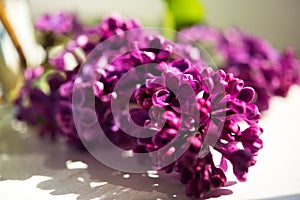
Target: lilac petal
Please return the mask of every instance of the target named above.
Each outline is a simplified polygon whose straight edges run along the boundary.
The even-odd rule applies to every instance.
[[[171,101],[170,96],[171,98],[171,95],[169,91],[164,89],[162,89],[154,93],[153,97],[152,98],[153,105],[163,107],[169,105],[169,104]]]
[[[61,96],[64,97],[68,97],[72,94],[73,88],[73,82],[71,81],[69,81],[65,83],[60,86],[59,91]]]
[[[101,98],[103,94],[104,90],[104,86],[102,82],[96,81],[98,82],[94,83],[93,88],[94,95],[99,98]]]
[[[171,44],[168,44],[164,45],[163,49],[161,49],[157,55],[157,57],[155,57],[159,60],[163,60],[166,59],[170,56],[173,51],[173,46]]]
[[[217,188],[220,187],[224,186],[224,183],[225,185],[227,179],[226,178],[225,174],[224,173],[221,169],[217,168],[213,169],[213,174],[211,178],[213,180],[211,180],[213,187]]]
[[[26,69],[24,73],[24,76],[26,81],[30,81],[38,78],[43,75],[44,71],[44,68],[40,66],[36,66],[38,67],[30,68]]]
[[[248,170],[251,165],[252,158],[249,152],[242,150],[238,150],[228,157],[227,159],[230,160],[233,166],[233,170],[236,177],[237,177],[239,181],[246,181],[246,175],[248,172]]]
[[[189,151],[197,153],[198,152],[199,152],[202,146],[202,142],[200,138],[198,137],[192,136],[194,137],[190,137],[188,140],[191,144],[189,148]]]
[[[263,146],[263,141],[259,138],[263,131],[262,128],[261,128],[257,126],[252,126],[244,130],[239,138],[239,139],[242,143],[245,149],[253,154],[256,154]]]
[[[244,85],[244,82],[241,80],[233,80],[235,81],[230,81],[228,85],[228,94],[229,92],[232,96],[233,97],[237,97],[242,89]]]
[[[142,63],[145,64],[143,63],[148,63],[154,60],[156,55],[154,53],[150,52],[137,50],[138,51],[135,51],[131,52],[131,55],[136,58]]]
[[[248,105],[247,103],[246,110],[247,119],[252,121],[255,122],[259,122],[257,121],[261,118],[261,114],[258,109],[258,108],[255,104],[249,103]]]
[[[255,93],[254,89],[249,87],[244,87],[240,92],[238,96],[238,100],[239,99],[247,103],[252,101],[254,97]]]
[[[245,102],[241,101],[230,101],[228,107],[232,109],[235,113],[242,114],[246,113],[246,106]]]
[[[224,156],[222,156],[220,164],[220,167],[225,173],[228,169],[228,165],[226,160]]]
[[[232,120],[228,120],[230,121],[226,121],[224,125],[224,129],[225,129],[232,134],[239,135],[240,133],[240,128],[238,124],[234,121]]]
[[[164,114],[163,118],[164,116],[164,118],[170,126],[176,128],[174,129],[178,129],[180,126],[180,120],[177,115],[173,112],[169,111],[166,111]]]
[[[181,60],[177,60],[173,61],[171,65],[173,66],[171,67],[174,67],[178,69],[182,72],[186,71],[189,67],[190,69],[191,63],[186,59],[179,59]]]

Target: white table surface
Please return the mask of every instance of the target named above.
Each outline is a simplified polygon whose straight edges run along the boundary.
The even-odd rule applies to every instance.
[[[88,154],[71,150],[61,143],[42,140],[38,139],[32,129],[20,133],[15,129],[21,129],[20,124],[15,125],[14,130],[10,127],[12,120],[9,113],[3,110],[0,116],[0,200],[16,199],[29,200],[36,199],[71,200],[76,199],[80,200],[91,199],[118,199],[122,200],[161,199],[187,199],[184,194],[184,187],[173,176],[162,175],[158,178],[151,178],[146,175],[138,174],[131,174],[128,179],[123,178],[124,173],[121,173],[104,166]],[[226,188],[221,192],[229,194],[232,190],[232,195],[222,196],[218,199],[272,199],[289,200],[300,199],[300,138],[299,133],[300,120],[299,116],[300,110],[300,87],[293,87],[287,99],[279,98],[273,98],[270,109],[263,117],[261,124],[265,131],[263,137],[265,144],[264,149],[260,152],[256,166],[250,168],[247,182],[235,184]]]

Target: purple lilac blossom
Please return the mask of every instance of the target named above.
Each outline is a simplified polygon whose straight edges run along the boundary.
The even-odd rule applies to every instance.
[[[260,138],[262,130],[258,125],[260,114],[256,105],[252,103],[255,95],[254,89],[245,85],[243,80],[236,78],[230,73],[226,73],[221,70],[215,72],[202,61],[200,56],[190,55],[191,46],[174,43],[157,34],[149,33],[139,30],[139,34],[134,37],[127,37],[125,31],[140,28],[137,22],[116,17],[110,17],[102,21],[100,25],[88,28],[69,42],[66,48],[58,57],[49,59],[49,63],[54,67],[55,73],[46,73],[39,67],[26,71],[26,82],[16,103],[18,110],[18,119],[23,120],[40,128],[42,134],[50,133],[54,137],[62,136],[66,138],[69,143],[82,146],[72,116],[80,108],[85,117],[80,125],[80,131],[89,130],[84,135],[84,139],[93,141],[94,133],[90,131],[94,125],[100,124],[107,137],[116,145],[124,149],[140,153],[152,152],[163,147],[168,144],[176,137],[180,137],[183,145],[191,144],[186,151],[171,164],[163,168],[168,173],[177,173],[181,182],[186,185],[186,195],[200,199],[208,192],[216,188],[223,187],[227,180],[225,174],[227,162],[233,164],[233,171],[239,181],[245,181],[249,168],[254,165],[257,154],[264,144]],[[137,138],[129,135],[117,127],[116,119],[111,110],[111,100],[114,96],[113,91],[117,83],[123,75],[141,65],[145,66],[147,82],[135,90],[130,99],[130,108],[129,112],[133,120],[137,125],[150,127],[155,129],[159,126],[163,126],[154,136],[146,138]],[[97,48],[96,61],[84,65],[79,79],[81,83],[74,88],[75,77],[83,60],[78,58],[78,48],[86,56],[101,42],[111,37],[115,36],[111,40],[110,49]],[[95,98],[95,108],[98,121],[94,121],[92,116],[93,109],[86,105],[85,90],[88,86],[92,88],[92,93]],[[73,55],[78,64],[72,69],[68,68],[64,58],[66,54]],[[209,150],[209,146],[223,155],[220,163],[215,163]],[[49,91],[44,91],[36,85],[43,77],[49,86]],[[217,137],[216,132],[220,132],[220,136],[217,140],[215,145],[205,142],[207,137]],[[163,157],[174,156],[170,148],[164,155],[152,159],[164,162]],[[293,60],[291,54],[287,52],[284,64],[288,65]],[[142,74],[136,73],[131,79],[140,79]],[[72,95],[75,96],[75,107],[72,111]],[[200,112],[199,119],[193,119],[195,112]],[[244,130],[238,125],[244,122],[247,126]],[[207,152],[203,158],[199,156],[203,149]],[[150,123],[153,118],[161,120],[154,124]],[[190,105],[190,98],[196,103],[195,107]],[[155,70],[148,70],[154,62]]]
[[[254,90],[249,87],[244,87],[244,82],[236,78],[231,74],[227,74],[222,71],[214,72],[210,69],[206,69],[199,75],[200,79],[194,77],[190,83],[196,92],[204,91],[203,97],[197,98],[200,115],[200,125],[193,136],[187,138],[191,141],[191,145],[185,153],[173,163],[165,168],[167,173],[175,172],[180,174],[180,181],[186,185],[186,195],[197,198],[203,198],[205,194],[215,188],[223,186],[226,182],[225,170],[228,161],[232,164],[234,173],[239,181],[245,181],[249,168],[255,164],[256,160],[257,152],[263,147],[263,143],[260,137],[262,130],[258,125],[258,121],[261,116],[256,105],[251,102],[254,97]],[[180,117],[183,113],[179,113],[174,109],[169,108],[166,114],[162,116],[166,119],[166,126],[150,140],[141,139],[138,144],[137,148],[139,151],[150,152],[158,149],[171,141],[178,133]],[[217,112],[226,112],[226,116],[224,120],[224,127],[222,127],[221,134],[216,144],[212,147],[222,154],[222,165],[213,162],[211,153],[209,153],[202,158],[198,157],[206,136],[216,134],[209,131],[209,126],[215,126],[211,123],[217,123],[218,117],[211,117]],[[137,92],[137,99],[141,107],[146,109],[149,103],[144,103],[149,98],[153,100],[150,104],[163,106],[166,110],[172,101],[167,98],[158,98],[156,94],[160,88],[154,89],[155,93],[151,92],[154,88],[150,87]],[[208,91],[205,82],[212,79],[219,80],[214,89],[214,84]],[[223,92],[218,88],[218,83],[224,86],[226,94],[221,101],[218,95]],[[218,109],[218,104],[214,101],[219,101],[227,104],[223,111]],[[242,130],[238,123],[246,122],[248,127]],[[191,75],[189,70],[185,70],[181,75]],[[170,92],[163,92],[168,98]],[[193,87],[196,81],[196,85],[201,87]],[[167,153],[165,156],[173,156]],[[176,99],[176,95],[171,98]]]
[[[245,84],[254,88],[257,94],[255,101],[261,111],[268,110],[270,98],[274,96],[280,96],[285,97],[293,84],[299,84],[300,72],[300,62],[296,57],[294,51],[291,49],[287,49],[280,53],[276,50],[266,41],[258,37],[249,34],[235,28],[230,28],[222,32],[222,31],[210,26],[202,25],[196,25],[182,30],[181,33],[189,36],[191,38],[189,39],[178,38],[180,42],[187,43],[195,41],[199,42],[204,48],[208,50],[218,66],[228,72],[232,72],[235,76],[244,80]]]
[[[35,26],[37,30],[44,32],[52,32],[56,34],[65,34],[75,32],[80,30],[81,26],[76,16],[72,13],[58,12],[59,13],[45,14],[43,15],[38,18],[35,22]]]
[[[249,168],[255,164],[257,153],[263,146],[263,141],[259,138],[263,130],[257,125],[261,115],[256,105],[252,103],[256,92],[250,87],[246,87],[243,80],[234,77],[231,73],[226,74],[223,70],[215,72],[204,65],[195,67],[188,57],[183,57],[177,54],[177,49],[187,47],[174,44],[158,35],[150,35],[143,33],[138,37],[131,40],[125,40],[124,49],[116,51],[125,51],[122,55],[99,71],[99,65],[89,66],[93,70],[86,70],[87,74],[82,74],[82,80],[94,80],[90,84],[98,84],[101,88],[93,91],[105,117],[100,119],[100,124],[109,138],[117,145],[127,149],[134,149],[134,152],[140,153],[153,152],[167,145],[180,133],[178,129],[183,129],[186,134],[180,135],[184,145],[189,142],[192,144],[184,154],[173,163],[165,168],[167,172],[180,173],[182,181],[186,186],[186,195],[201,198],[209,191],[215,188],[222,187],[226,182],[225,167],[229,161],[233,166],[233,171],[239,181],[245,181]],[[146,83],[135,90],[130,100],[132,107],[129,112],[134,122],[139,125],[150,127],[155,130],[161,124],[165,124],[154,136],[146,138],[137,138],[127,135],[123,130],[115,128],[118,124],[112,115],[111,106],[109,99],[113,98],[113,89],[122,76],[122,75],[140,65],[144,65],[146,73]],[[210,152],[201,159],[198,154],[203,147],[203,142],[207,136],[214,137],[219,128],[221,132],[220,137],[212,148],[222,154],[222,165],[213,161]],[[179,97],[188,100],[192,92],[196,95],[197,108],[200,113],[198,128],[191,132],[193,126],[192,121],[197,121],[189,117],[194,116],[192,107],[187,103],[178,102]],[[99,49],[98,55],[104,59],[109,58],[114,50],[113,43],[120,43],[117,39],[112,41],[111,50]],[[163,157],[173,156],[170,148],[165,154],[153,158],[155,164],[164,162]],[[131,80],[139,79],[143,76],[137,72],[134,76],[131,76]],[[154,71],[147,69],[152,62],[156,63]],[[162,119],[157,123],[151,125],[151,118]],[[247,126],[244,130],[238,125],[244,122]],[[134,51],[128,47],[132,43],[136,44]],[[226,117],[222,120],[222,113],[226,113]],[[127,92],[125,87],[123,93]],[[97,61],[102,60],[97,57]],[[187,90],[192,87],[192,91]],[[184,109],[179,108],[184,105]],[[224,127],[219,126],[223,123]]]

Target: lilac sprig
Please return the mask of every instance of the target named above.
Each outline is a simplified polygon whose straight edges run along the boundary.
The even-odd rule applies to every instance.
[[[40,67],[29,69],[25,72],[25,84],[16,103],[18,110],[18,119],[22,120],[39,127],[42,135],[49,133],[51,137],[64,137],[69,143],[82,147],[82,139],[92,143],[97,133],[93,132],[95,126],[99,124],[109,139],[116,145],[126,150],[132,150],[136,153],[150,153],[162,148],[171,143],[173,139],[180,138],[183,147],[188,147],[183,155],[176,157],[177,148],[170,148],[158,155],[152,154],[153,168],[162,167],[167,158],[171,158],[175,161],[163,169],[168,173],[177,173],[181,182],[186,185],[186,195],[201,199],[210,191],[224,186],[227,180],[225,173],[228,161],[232,164],[234,173],[239,181],[245,181],[249,168],[255,164],[258,151],[262,148],[263,143],[260,137],[262,130],[257,124],[261,116],[257,107],[253,102],[255,94],[254,89],[246,86],[243,80],[221,70],[214,72],[201,58],[200,53],[188,44],[176,44],[157,34],[145,32],[137,22],[116,17],[109,17],[96,26],[85,28],[70,40],[63,51],[58,56],[49,58],[48,63],[52,66],[51,70],[44,70]],[[129,116],[137,125],[159,131],[152,137],[140,138],[129,135],[117,126],[123,123],[123,112],[118,112],[119,116],[114,116],[111,107],[111,100],[115,98],[114,89],[120,79],[130,70],[136,70],[136,73],[130,76],[128,81],[146,79],[146,83],[136,88],[130,99]],[[84,93],[87,88],[92,88],[97,120],[92,119],[93,111]],[[215,163],[210,148],[214,149],[222,155],[221,163]],[[72,115],[79,115],[83,113],[83,117],[76,130]],[[283,63],[288,66],[293,60],[293,54],[287,53]],[[108,41],[108,48],[98,47],[92,52],[102,41]],[[138,34],[127,34],[126,31],[136,29]],[[67,57],[73,59],[72,67],[67,61]],[[128,89],[124,83],[123,93],[128,93]],[[141,72],[137,70],[140,65],[145,66]],[[89,58],[91,62],[84,62],[90,52]],[[240,128],[240,124],[246,124],[244,129]],[[135,135],[144,135],[143,131]],[[154,124],[153,119],[158,119]],[[77,83],[75,88],[75,79]]]
[[[187,43],[196,41],[209,51],[210,55],[213,57],[219,68],[223,69],[227,72],[231,72],[236,76],[244,80],[247,85],[253,87],[257,93],[255,101],[261,111],[268,110],[270,98],[274,96],[280,96],[285,97],[293,84],[299,84],[300,70],[300,62],[296,57],[294,51],[291,49],[287,49],[280,53],[276,50],[266,41],[258,37],[249,34],[235,28],[231,28],[224,31],[219,30],[213,27],[202,25],[195,25],[195,26],[181,30],[182,34],[190,36],[190,39],[182,38],[178,38],[180,42]]]

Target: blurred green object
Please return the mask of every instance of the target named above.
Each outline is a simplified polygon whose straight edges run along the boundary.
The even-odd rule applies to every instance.
[[[173,27],[164,27],[167,28],[174,29],[178,30],[185,27],[190,26],[194,24],[203,22],[204,20],[204,8],[200,0],[165,0],[166,4],[167,3],[166,7],[167,7],[165,12],[167,13],[165,16],[165,20],[169,23],[165,25],[170,25],[170,21],[171,19],[170,15],[174,15],[172,17],[174,21],[173,23]]]
[[[4,93],[3,96],[1,94],[0,100],[0,104],[3,103],[4,97],[6,102],[11,102],[15,99],[18,94],[18,91],[21,85],[23,79],[20,74],[18,74],[14,73],[11,69],[7,67],[3,59],[3,57],[1,51],[0,52],[0,84],[2,92]]]
[[[175,33],[172,31],[169,30],[175,30],[176,26],[174,17],[173,13],[170,9],[167,3],[165,3],[165,5],[164,18],[162,27],[165,28],[162,30],[162,34],[167,38],[173,41],[174,41],[175,37]]]

